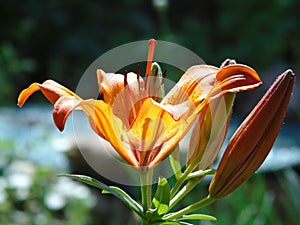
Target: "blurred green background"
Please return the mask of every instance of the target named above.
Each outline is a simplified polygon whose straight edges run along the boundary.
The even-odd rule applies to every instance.
[[[202,58],[206,63],[218,66],[227,58],[233,58],[256,69],[264,82],[264,86],[250,93],[244,93],[238,96],[235,111],[238,118],[244,116],[278,75],[288,68],[293,69],[296,74],[300,69],[300,0],[265,0],[245,1],[229,0],[225,1],[157,0],[122,0],[116,1],[106,0],[92,1],[74,0],[23,0],[0,1],[0,105],[4,110],[0,119],[14,123],[19,120],[10,120],[3,116],[10,113],[10,109],[16,107],[16,100],[19,92],[33,82],[42,82],[49,78],[56,80],[70,88],[74,89],[87,67],[100,55],[113,48],[129,42],[153,38],[176,43],[190,49]],[[0,142],[0,224],[120,224],[119,215],[123,215],[126,221],[130,219],[125,208],[109,199],[101,199],[104,203],[95,203],[95,193],[88,188],[69,181],[64,185],[56,178],[56,174],[69,171],[72,166],[53,167],[40,163],[36,163],[26,159],[27,154],[35,143],[22,146],[17,140],[1,135]],[[299,164],[273,173],[258,174],[234,194],[209,208],[208,212],[218,217],[219,221],[212,224],[297,224],[299,220],[300,204],[298,200],[300,193]],[[298,80],[286,120],[287,126],[300,126],[300,95]],[[61,186],[75,188],[84,188],[86,195],[75,194],[71,196],[60,190]],[[59,206],[50,203],[55,197],[63,201]],[[113,212],[103,206],[109,202],[113,205]],[[9,128],[0,127],[2,134],[8,133]],[[47,135],[34,140],[47,140]],[[29,121],[29,126],[36,123],[34,119]],[[199,198],[196,191],[191,198]],[[44,99],[39,97],[33,99],[39,101]]]

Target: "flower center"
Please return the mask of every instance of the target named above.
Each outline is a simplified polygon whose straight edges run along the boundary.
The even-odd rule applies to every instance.
[[[141,74],[141,70],[140,65],[138,65],[136,74],[136,78],[132,78],[134,73],[127,73],[127,71],[124,72],[124,91],[125,95],[123,95],[125,105],[125,110],[128,114],[128,124],[130,128],[131,126],[137,116],[140,109],[145,99],[150,97],[155,101],[160,102],[164,95],[164,82],[166,75],[166,70],[162,72],[159,65],[153,61],[154,53],[156,45],[156,41],[152,38],[148,43],[148,55],[147,60],[146,71],[144,79],[142,79]]]

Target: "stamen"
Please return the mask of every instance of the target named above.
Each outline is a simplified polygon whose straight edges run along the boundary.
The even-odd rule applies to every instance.
[[[128,73],[126,69],[124,72],[124,87],[128,85],[127,76]]]
[[[152,65],[153,60],[154,52],[156,45],[156,41],[154,39],[150,39],[148,43],[148,56],[147,61],[146,72],[146,76],[150,76],[151,65]]]
[[[152,65],[153,60],[154,52],[156,45],[156,41],[154,39],[150,39],[148,43],[148,54],[146,70],[146,76],[145,81],[146,79],[145,87],[145,91],[144,96],[146,99],[149,95],[150,78],[151,67]]]
[[[138,63],[137,70],[137,78],[139,82],[140,76],[140,65]]]

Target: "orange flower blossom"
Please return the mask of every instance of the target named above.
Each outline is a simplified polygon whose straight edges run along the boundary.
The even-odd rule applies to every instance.
[[[90,99],[84,100],[65,87],[52,80],[48,80],[41,84],[34,83],[20,93],[18,100],[18,104],[21,108],[29,96],[39,90],[54,105],[53,116],[54,121],[59,130],[63,130],[66,121],[70,113],[77,108],[81,109],[87,115],[91,127],[100,137],[108,141],[125,161],[139,171],[152,168],[168,155],[187,132],[199,114],[208,107],[209,100],[226,93],[233,93],[254,88],[261,84],[260,78],[252,68],[241,64],[229,65],[222,68],[205,65],[199,65],[189,68],[169,93],[159,102],[157,94],[158,90],[153,88],[150,81],[151,68],[156,42],[152,38],[149,42],[149,49],[145,81],[140,75],[139,68],[137,73],[130,72],[124,75],[105,72],[101,70],[97,70],[99,90],[103,96],[103,100]]]

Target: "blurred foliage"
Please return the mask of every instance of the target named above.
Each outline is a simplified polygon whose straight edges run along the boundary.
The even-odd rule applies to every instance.
[[[71,0],[48,0],[44,1],[30,0],[20,1],[0,1],[0,91],[0,103],[5,104],[14,104],[18,91],[34,81],[41,82],[50,77],[70,87],[74,87],[90,63],[103,53],[121,44],[138,40],[154,38],[178,43],[192,50],[210,64],[219,65],[226,57],[236,58],[239,62],[246,63],[258,69],[265,69],[271,66],[284,64],[299,70],[300,64],[298,59],[300,55],[300,32],[298,28],[300,2],[296,0],[279,0],[245,1],[229,0],[225,1],[159,0],[148,1],[130,0],[111,1],[107,0],[95,1]]]
[[[47,225],[51,224],[62,225],[90,225],[93,219],[84,215],[90,213],[95,204],[95,200],[91,192],[87,187],[69,180],[57,178],[57,173],[62,172],[46,166],[39,165],[23,159],[14,155],[15,142],[8,139],[0,139],[0,224],[19,225],[25,225],[29,224],[36,225]]]
[[[225,198],[218,201],[209,206],[199,210],[199,213],[206,213],[217,217],[217,222],[210,222],[206,221],[199,223],[195,222],[194,224],[213,225],[213,224],[250,225],[257,225],[261,224],[266,225],[282,225],[289,224],[294,225],[298,224],[300,217],[296,212],[299,212],[299,201],[297,195],[299,195],[300,177],[294,169],[288,168],[275,174],[256,174],[233,193]],[[206,196],[207,192],[206,187],[201,186],[196,189],[184,200],[183,205],[196,200]]]
[[[0,224],[19,225],[76,225],[121,224],[133,224],[132,219],[126,207],[119,201],[114,198],[101,198],[111,196],[104,196],[98,191],[94,191],[91,187],[66,178],[59,178],[56,174],[69,173],[53,167],[45,166],[29,160],[25,160],[14,155],[15,141],[8,139],[0,139]],[[255,175],[232,194],[200,210],[199,213],[209,214],[218,218],[217,222],[203,221],[199,222],[195,221],[190,222],[196,225],[230,224],[235,225],[282,225],[286,224],[295,225],[299,223],[300,215],[296,213],[300,211],[300,206],[298,198],[300,185],[300,175],[293,169],[287,168],[276,173],[263,174],[259,173]],[[182,206],[177,206],[180,208],[207,195],[207,186],[201,184],[186,197],[182,201]]]

